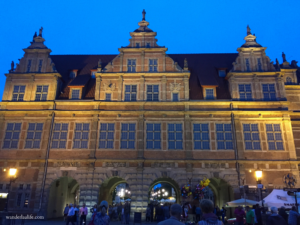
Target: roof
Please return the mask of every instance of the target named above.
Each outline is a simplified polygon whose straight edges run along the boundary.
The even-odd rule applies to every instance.
[[[188,67],[191,73],[189,82],[190,88],[190,100],[199,100],[203,99],[202,90],[203,86],[217,86],[217,99],[231,99],[228,86],[228,81],[223,77],[219,77],[218,73],[218,69],[226,69],[227,73],[232,67],[232,65],[239,53],[226,53],[222,54],[216,53],[218,54],[168,54],[168,56],[172,58],[182,69],[184,66],[184,59],[186,58],[188,63]],[[56,67],[56,69],[62,76],[64,84],[63,85],[63,92],[59,97],[59,99],[68,99],[69,93],[69,86],[86,86],[83,95],[83,99],[94,99],[95,79],[92,79],[90,75],[91,71],[97,69],[99,59],[101,59],[102,69],[118,55],[50,55],[50,56]],[[77,77],[73,79],[69,79],[69,74],[73,69],[78,69]]]

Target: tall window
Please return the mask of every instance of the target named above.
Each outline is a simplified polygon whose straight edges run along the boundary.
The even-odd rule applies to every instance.
[[[71,71],[69,75],[71,79],[72,78],[75,78],[76,76],[76,72],[75,71]]]
[[[99,148],[106,149],[113,149],[114,139],[114,123],[101,123],[100,126],[100,131],[99,144]]]
[[[146,137],[146,148],[149,149],[161,149],[161,124],[149,123],[147,123],[146,130],[147,130]]]
[[[220,70],[218,71],[219,77],[226,77],[226,71],[224,70]]]
[[[106,93],[105,96],[105,100],[107,101],[111,101],[111,93]]]
[[[250,65],[249,58],[247,58],[245,59],[246,65],[246,71],[249,72],[250,70]]]
[[[136,43],[136,48],[140,48],[140,43]]]
[[[26,142],[25,147],[26,148],[40,148],[40,145],[43,128],[43,123],[29,123],[27,134]]]
[[[84,149],[88,148],[89,129],[89,123],[76,123],[75,128],[75,132],[74,143],[73,148],[79,148]]]
[[[136,101],[137,89],[137,85],[125,85],[125,101]]]
[[[25,92],[25,87],[27,86],[23,85],[15,85],[13,90],[13,94],[12,101],[23,101],[24,96]]]
[[[71,98],[72,99],[76,100],[80,99],[80,90],[78,89],[72,89]]]
[[[251,100],[252,98],[252,94],[251,85],[249,84],[239,84],[239,90],[240,100]]]
[[[157,66],[158,68],[157,60],[158,59],[149,59],[149,72],[157,72]]]
[[[276,96],[275,85],[273,84],[262,84],[263,94],[264,100],[276,100]]]
[[[94,79],[96,78],[96,71],[92,71],[91,74],[91,78]]]
[[[47,99],[48,89],[48,85],[38,85],[36,90],[36,94],[35,101],[46,101]]]
[[[168,124],[168,147],[170,150],[179,149],[183,149],[183,145],[182,124]]]
[[[179,101],[179,94],[177,93],[172,93],[172,97],[173,99],[171,100],[175,101]]]
[[[258,124],[243,124],[244,139],[245,143],[245,149],[248,150],[259,150],[261,149],[260,144],[259,133]]]
[[[42,68],[42,64],[43,60],[39,60],[38,71],[39,72],[41,72]]]
[[[30,72],[31,68],[31,60],[28,60],[27,67],[27,72]]]
[[[206,99],[209,100],[214,99],[214,89],[212,88],[207,88],[205,89],[206,95]]]
[[[286,77],[286,84],[292,84],[292,78],[290,77]]]
[[[266,124],[266,128],[268,143],[269,150],[284,150],[283,141],[281,131],[280,124]]]
[[[137,125],[128,123],[123,123],[121,127],[121,149],[134,149],[135,147],[135,126]]]
[[[262,69],[261,58],[257,58],[258,71],[262,71]]]
[[[136,72],[136,59],[128,59],[127,64],[127,72]]]
[[[68,131],[68,124],[66,123],[55,123],[54,128],[52,140],[52,148],[58,148],[56,149],[62,148],[66,148],[67,137]]]
[[[158,101],[159,99],[159,85],[147,85],[147,101]]]
[[[150,48],[150,43],[147,42],[146,44],[146,48]]]
[[[210,149],[209,138],[209,125],[207,124],[195,124],[193,125],[194,139],[194,149],[199,149],[208,150]]]
[[[19,192],[17,195],[17,197],[16,206],[19,207],[28,208],[29,204],[30,193],[28,193],[24,191],[21,191],[23,192]]]
[[[233,149],[233,148],[232,129],[231,124],[216,124],[217,138],[217,149],[226,150]]]
[[[5,135],[3,148],[7,148],[14,149],[18,148],[19,134],[20,136],[21,128],[21,123],[8,123],[7,126]]]

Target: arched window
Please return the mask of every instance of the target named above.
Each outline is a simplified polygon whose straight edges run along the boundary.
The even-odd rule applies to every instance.
[[[292,84],[292,78],[291,77],[287,77],[286,80],[286,84]]]

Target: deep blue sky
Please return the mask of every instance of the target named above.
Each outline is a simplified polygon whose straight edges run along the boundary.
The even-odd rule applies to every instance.
[[[252,33],[256,34],[258,43],[268,48],[266,52],[273,62],[277,57],[281,63],[281,51],[285,52],[288,61],[295,59],[300,62],[300,50],[299,46],[300,32],[299,0],[290,0],[286,2],[281,0],[226,0],[187,0],[183,1],[167,0],[135,1],[113,0],[109,1],[97,0],[78,1],[74,0],[53,0],[49,1],[33,0],[26,1],[22,0],[0,0],[0,30],[0,63],[0,97],[2,97],[5,79],[4,73],[8,72],[12,59],[16,62],[24,55],[22,49],[28,47],[35,31],[43,26],[43,36],[46,40],[45,45],[52,50],[52,54],[118,54],[118,47],[128,45],[129,33],[138,27],[137,23],[142,19],[142,9],[146,10],[146,19],[150,24],[150,28],[157,32],[158,44],[168,47],[168,53],[234,53],[244,42],[247,24],[251,26]]]

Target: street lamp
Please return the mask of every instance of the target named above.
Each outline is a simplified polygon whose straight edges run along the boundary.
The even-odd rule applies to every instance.
[[[5,209],[5,211],[8,211],[8,206],[10,193],[11,189],[12,183],[13,182],[17,179],[16,178],[17,169],[13,168],[10,168],[8,172],[9,178],[10,178],[10,182],[8,192],[6,204]],[[6,171],[6,169],[3,170]]]
[[[261,184],[262,172],[261,170],[257,170],[256,169],[255,174],[257,180],[257,184]]]
[[[262,172],[261,170],[257,170],[256,169],[255,174],[257,181],[257,185],[259,197],[259,200],[262,201],[263,212],[264,214],[264,206],[262,196],[262,191],[263,185],[261,184]]]

